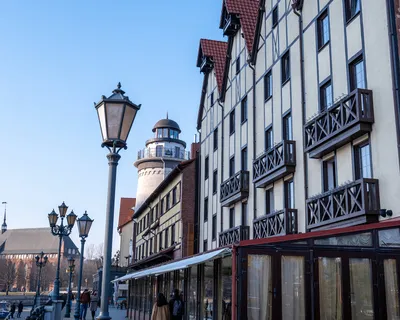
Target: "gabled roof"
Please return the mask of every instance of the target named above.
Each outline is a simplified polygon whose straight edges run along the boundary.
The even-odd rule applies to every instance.
[[[136,198],[121,198],[120,205],[119,216],[118,229],[120,229],[125,225],[131,221],[135,210],[131,209],[136,205]]]
[[[200,42],[197,63],[197,67],[200,67],[202,60],[203,56],[211,58],[214,63],[214,67],[219,93],[221,93],[223,78],[224,71],[227,51],[227,42],[221,41],[211,40],[205,39],[201,39]]]
[[[50,228],[28,228],[24,229],[10,229],[0,235],[0,254],[39,254],[42,250],[45,254],[58,253],[59,238],[52,235]],[[78,249],[69,236],[63,237],[64,247],[64,253],[66,248]]]
[[[248,53],[252,56],[253,50],[253,46],[255,38],[256,32],[257,21],[259,16],[260,7],[260,0],[223,0],[223,5],[221,17],[220,28],[223,28],[223,22],[225,9],[228,14],[238,14],[240,21]]]

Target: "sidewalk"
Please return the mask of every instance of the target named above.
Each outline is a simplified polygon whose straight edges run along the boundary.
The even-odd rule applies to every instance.
[[[109,311],[110,317],[114,320],[124,320],[128,318],[125,318],[126,314],[126,309],[123,310],[117,309],[113,307],[109,307]],[[74,303],[72,307],[71,318],[63,318],[64,320],[68,319],[70,320],[74,320],[74,312],[75,308]],[[88,310],[86,318],[86,320],[91,320],[91,314],[90,310]],[[99,308],[96,313],[96,317],[99,314],[100,310]],[[64,315],[65,310],[64,308],[63,313]]]

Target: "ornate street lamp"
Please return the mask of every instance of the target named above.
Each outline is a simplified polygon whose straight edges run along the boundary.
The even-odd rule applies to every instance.
[[[85,212],[82,217],[77,220],[77,221],[79,236],[81,240],[80,265],[79,272],[78,284],[76,300],[74,318],[77,320],[81,319],[80,314],[80,300],[82,280],[82,276],[84,259],[84,247],[86,239],[87,238],[92,224],[94,220],[90,219],[86,211]]]
[[[119,82],[117,87],[109,98],[102,96],[101,101],[95,105],[99,120],[103,140],[102,147],[106,147],[110,152],[107,156],[109,167],[108,194],[107,199],[104,250],[104,257],[102,281],[101,307],[100,314],[97,318],[99,320],[107,320],[112,318],[109,316],[108,295],[111,276],[112,247],[114,212],[116,177],[116,170],[120,157],[119,153],[121,149],[127,149],[126,141],[137,113],[141,105],[137,105],[130,101],[121,88],[121,84]]]
[[[72,301],[71,302],[72,290],[71,285],[72,279],[72,275],[74,272],[75,266],[74,262],[76,261],[71,257],[69,257],[68,260],[68,268],[67,270],[69,274],[68,290],[67,294],[68,294],[67,298],[66,307],[66,311],[64,317],[66,318],[70,318],[71,309],[71,305]]]
[[[38,268],[38,274],[37,287],[34,304],[32,308],[32,310],[33,310],[35,306],[39,306],[40,304],[40,292],[41,278],[41,274],[42,266],[43,268],[46,264],[48,260],[48,257],[43,254],[45,253],[41,252],[39,256],[38,254],[35,258],[36,265]]]
[[[76,220],[76,216],[72,210],[70,214],[66,215],[68,207],[64,202],[59,206],[59,214],[61,218],[61,224],[57,225],[58,218],[58,214],[53,210],[49,215],[48,213],[48,218],[51,229],[52,234],[59,237],[58,255],[58,259],[56,273],[56,277],[54,281],[54,287],[52,296],[52,300],[55,301],[59,300],[60,294],[59,295],[60,283],[60,263],[61,255],[62,237],[70,235],[71,232]],[[67,225],[64,225],[64,217],[67,221]]]

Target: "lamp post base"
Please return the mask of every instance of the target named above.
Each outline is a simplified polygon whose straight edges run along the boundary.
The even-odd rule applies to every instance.
[[[101,313],[100,312],[99,316],[96,317],[96,320],[108,320],[113,319],[108,315],[104,315]]]

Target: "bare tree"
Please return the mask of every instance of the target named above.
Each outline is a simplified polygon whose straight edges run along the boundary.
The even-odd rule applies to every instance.
[[[25,279],[26,275],[25,268],[25,264],[21,259],[19,263],[18,263],[16,279],[16,286],[18,291],[20,291],[25,285]]]
[[[0,285],[1,283],[4,288],[5,286],[6,294],[7,296],[10,289],[10,288],[14,283],[16,279],[16,268],[15,263],[11,260],[6,260],[0,259]]]

